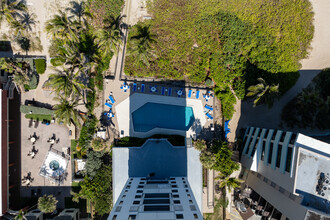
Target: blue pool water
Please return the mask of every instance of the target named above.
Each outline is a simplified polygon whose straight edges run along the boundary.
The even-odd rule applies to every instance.
[[[138,109],[132,113],[134,131],[139,132],[146,132],[151,130],[155,128],[164,128],[169,129],[182,130],[187,131],[194,122],[195,118],[193,113],[193,109],[190,107],[174,105],[163,104],[153,103],[146,103]]]

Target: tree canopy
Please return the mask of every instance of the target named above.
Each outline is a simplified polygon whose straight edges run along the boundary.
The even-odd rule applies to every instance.
[[[154,0],[148,4],[148,10],[153,18],[139,23],[130,30],[127,51],[137,48],[135,37],[141,28],[147,28],[154,40],[148,44],[148,48],[142,47],[144,55],[151,51],[153,56],[147,56],[147,62],[136,59],[136,55],[127,52],[125,67],[125,74],[139,76],[151,76],[178,79],[188,78],[189,80],[202,83],[209,77],[213,79],[218,90],[217,96],[222,100],[227,100],[227,106],[223,106],[226,115],[229,119],[234,111],[232,105],[237,101],[230,97],[233,90],[238,98],[243,98],[247,87],[256,84],[256,79],[261,77],[271,84],[280,84],[281,92],[285,92],[296,82],[298,74],[291,76],[293,72],[297,72],[300,66],[299,61],[307,55],[307,50],[313,35],[313,15],[311,5],[308,0],[296,1],[285,0],[281,1],[243,0],[213,1],[191,0],[180,0],[176,1],[164,0]],[[287,81],[283,80],[287,75]]]

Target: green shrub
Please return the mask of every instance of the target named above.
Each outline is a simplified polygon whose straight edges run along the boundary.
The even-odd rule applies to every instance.
[[[29,86],[29,90],[36,89],[38,85],[38,79],[36,75],[37,74],[32,74],[30,77]]]
[[[62,59],[58,58],[52,58],[50,61],[50,62],[54,67],[62,65],[64,62]]]
[[[20,108],[20,112],[26,114],[30,114],[31,111],[33,113],[31,114],[42,115],[52,115],[53,117],[54,113],[54,110],[52,110],[45,108],[33,106],[23,105],[21,105]]]
[[[39,74],[43,74],[45,72],[46,68],[46,63],[45,59],[34,59],[35,69],[36,67],[36,72]]]
[[[213,87],[214,85],[213,81],[211,80],[213,79],[207,78],[205,82],[205,85],[208,87]]]
[[[234,106],[236,103],[236,99],[234,95],[232,93],[229,88],[228,88],[224,90],[220,90],[217,86],[215,89],[215,93],[218,98],[219,98],[221,102],[222,112],[223,117],[227,120],[231,119],[235,111]]]
[[[81,129],[80,135],[79,137],[78,144],[82,152],[86,151],[89,147],[95,133],[97,124],[97,118],[93,115],[89,115],[87,119],[83,125]]]

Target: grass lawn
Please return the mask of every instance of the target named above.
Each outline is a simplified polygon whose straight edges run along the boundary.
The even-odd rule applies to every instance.
[[[52,115],[48,115],[34,114],[25,114],[25,118],[30,119],[38,120],[41,121],[45,120],[50,121],[54,118],[53,117]]]

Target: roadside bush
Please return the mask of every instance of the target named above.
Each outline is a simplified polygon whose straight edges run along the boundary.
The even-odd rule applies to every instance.
[[[45,72],[46,68],[46,63],[45,59],[34,59],[35,69],[36,67],[36,72],[39,74],[43,74]]]
[[[64,62],[64,61],[59,58],[52,58],[50,61],[50,62],[54,67],[62,65]]]
[[[20,112],[24,113],[25,114],[30,114],[31,111],[33,113],[31,114],[46,115],[54,115],[54,110],[52,110],[45,108],[33,106],[23,105],[21,105],[20,108]]]

